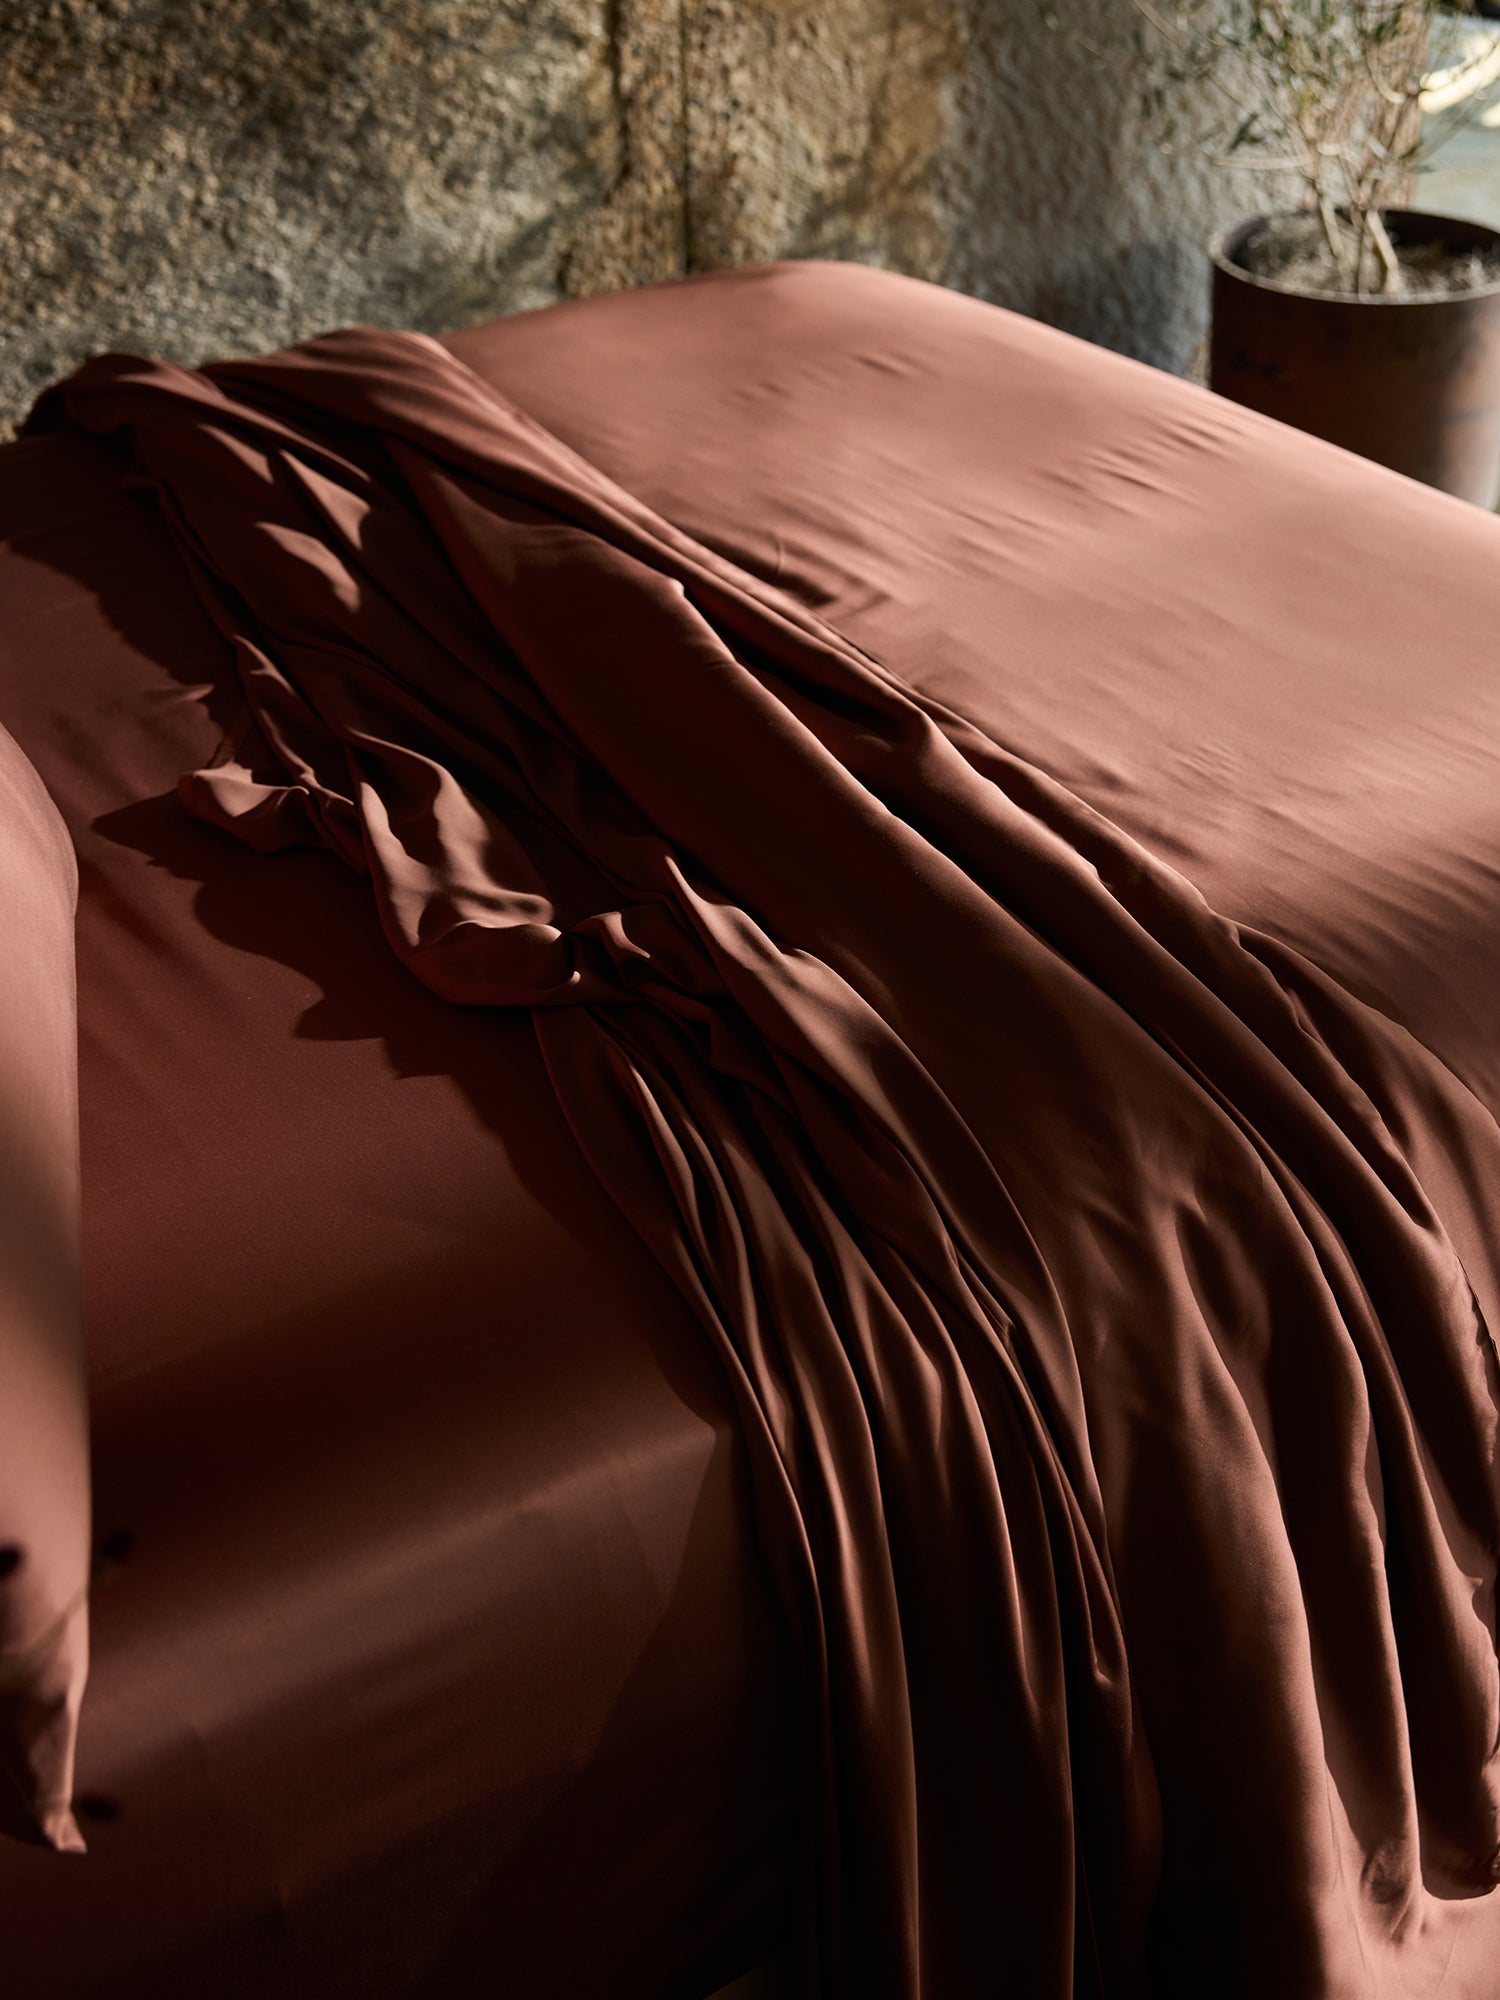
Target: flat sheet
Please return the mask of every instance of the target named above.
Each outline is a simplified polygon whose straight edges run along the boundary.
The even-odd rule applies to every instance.
[[[1485,1002],[1495,973],[1493,719],[1482,640],[1494,628],[1494,523],[1121,363],[983,309],[863,274],[783,270],[588,306],[466,337],[470,356],[504,357],[508,393],[683,528],[793,589],[908,677],[952,699],[1194,879],[1219,910],[1296,946],[1400,1021],[1494,1106],[1494,1051]],[[1431,1911],[1409,1940],[1399,1991],[1433,1990],[1484,1993],[1487,1904]],[[1440,985],[1427,975],[1436,952],[1450,974]]]
[[[795,595],[926,693],[953,704],[1192,881],[1215,911],[1297,952],[1414,1035],[1493,1114],[1500,1105],[1494,1001],[1500,967],[1500,802],[1492,648],[1500,597],[1495,520],[1181,384],[963,300],[866,274],[800,266],[636,299],[633,337],[590,382],[584,370],[559,393],[520,372],[556,328],[537,318],[456,338],[455,351],[484,367],[504,338],[508,384],[529,412],[684,531]],[[1490,1996],[1500,1947],[1495,1898],[1433,1903],[1393,1952],[1314,1990]],[[1469,1135],[1440,1123],[1419,1174],[1436,1199],[1464,1203],[1476,1170]],[[715,380],[733,382],[726,414],[710,421],[702,353],[712,348]],[[604,306],[568,307],[579,343],[604,335]],[[1221,1880],[1236,1865],[1211,1847],[1187,1864]],[[790,354],[775,339],[793,298],[803,338]],[[1472,1272],[1486,1265],[1489,1242],[1465,1245]],[[1476,1611],[1492,1634],[1493,1602],[1481,1591]]]

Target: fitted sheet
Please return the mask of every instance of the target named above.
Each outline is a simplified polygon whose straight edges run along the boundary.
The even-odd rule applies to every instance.
[[[1485,517],[1139,369],[988,309],[873,274],[792,267],[565,308],[453,338],[454,351],[678,526],[797,594],[904,676],[963,709],[1189,875],[1218,910],[1294,945],[1409,1029],[1494,1107],[1494,719],[1482,640],[1494,627],[1495,525]],[[1472,1906],[1440,1941],[1456,1981],[1472,1974],[1492,1912]],[[1389,852],[1369,851],[1370,791],[1384,799]],[[112,1594],[123,1607],[130,1568]]]
[[[23,443],[0,455],[5,541],[0,567],[0,705],[63,809],[78,847],[84,1255],[98,1537],[105,1553],[79,1755],[86,1860],[0,1847],[7,1990],[18,1995],[384,1994],[486,1990],[499,1961],[514,1993],[697,1992],[741,1964],[777,1895],[788,1748],[774,1691],[783,1654],[746,1529],[728,1400],[676,1296],[600,1191],[556,1112],[525,1024],[457,1018],[395,967],[343,870],[308,856],[277,881],[180,813],[174,781],[213,744],[220,649],[147,504],[121,495],[109,460]]]

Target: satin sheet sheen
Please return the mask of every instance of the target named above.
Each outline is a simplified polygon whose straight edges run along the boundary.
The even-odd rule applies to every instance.
[[[118,456],[101,446],[38,438],[0,450],[0,708],[64,811],[79,857],[78,962],[85,1300],[99,1556],[77,1770],[87,1857],[52,1856],[0,1839],[0,1990],[11,2000],[357,2000],[492,1993],[498,1966],[515,1996],[694,2000],[737,1972],[783,1922],[791,1745],[786,1641],[756,1561],[732,1406],[695,1321],[598,1184],[558,1113],[528,1022],[456,1011],[407,976],[382,941],[358,878],[320,853],[268,863],[182,813],[176,779],[212,753],[229,660],[144,494],[123,491]],[[82,1488],[65,1487],[53,1519],[72,1528]]]
[[[957,1996],[996,1975],[1028,1994],[1422,1992],[1453,1954],[1452,1909],[1488,1897],[1500,1868],[1496,1755],[1496,1242],[1500,1134],[1453,1048],[1201,890],[1015,738],[1002,679],[1017,636],[993,617],[991,715],[966,719],[786,590],[669,523],[427,339],[363,331],[199,373],[106,357],[51,396],[39,418],[127,436],[216,623],[233,643],[248,707],[215,764],[183,783],[192,810],[264,850],[319,843],[368,875],[388,942],[433,992],[480,1009],[530,1009],[552,1087],[601,1180],[691,1303],[731,1383],[748,1451],[760,1542],[801,1657],[812,1907],[802,1946],[809,1992]],[[1367,842],[1390,828],[1378,786],[1363,800]]]

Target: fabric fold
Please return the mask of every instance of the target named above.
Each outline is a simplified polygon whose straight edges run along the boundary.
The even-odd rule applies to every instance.
[[[316,840],[368,875],[385,936],[418,978],[455,1003],[529,1008],[558,1098],[585,1155],[694,1306],[734,1388],[755,1478],[760,1541],[804,1662],[809,1908],[806,1990],[876,2000],[970,1995],[1004,1975],[1023,1994],[1364,1994],[1376,1960],[1391,1993],[1432,1900],[1487,1894],[1500,1874],[1496,1276],[1500,1135],[1464,1087],[1404,1032],[1284,950],[1217,917],[1192,887],[1038,770],[868,657],[799,604],[680,535],[423,337],[355,330],[199,372],[108,356],[45,397],[32,421],[124,435],[240,668],[246,720],[214,766],[184,778],[187,807],[262,850]],[[1431,1186],[1432,1132],[1463,1129],[1474,1170]]]

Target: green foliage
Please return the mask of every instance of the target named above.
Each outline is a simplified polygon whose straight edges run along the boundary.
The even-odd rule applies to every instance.
[[[1441,11],[1436,0],[1178,0],[1131,0],[1141,18],[1134,40],[1148,77],[1142,96],[1142,113],[1165,151],[1199,150],[1218,160],[1299,176],[1306,205],[1319,215],[1340,288],[1361,291],[1401,289],[1401,275],[1383,224],[1383,212],[1403,198],[1424,153],[1421,98],[1428,71],[1430,31],[1438,12],[1468,11],[1469,0],[1453,0]]]

